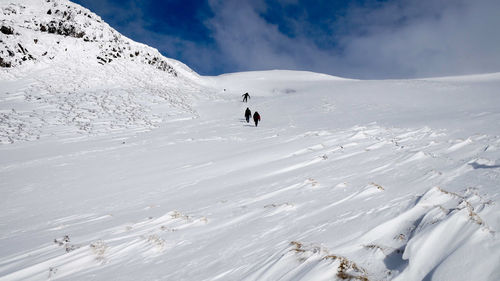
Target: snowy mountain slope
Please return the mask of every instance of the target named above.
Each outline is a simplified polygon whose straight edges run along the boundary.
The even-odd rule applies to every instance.
[[[176,76],[178,71],[173,68],[169,60],[165,58],[155,49],[133,41],[123,36],[109,26],[98,16],[77,4],[64,0],[52,0],[48,1],[36,0],[2,0],[2,47],[0,51],[3,67],[11,67],[22,65],[25,61],[51,60],[64,56],[64,52],[75,54],[71,44],[60,46],[61,41],[71,41],[63,39],[73,39],[73,45],[84,42],[82,50],[76,58],[80,60],[84,58],[103,64],[110,63],[114,60],[127,60],[136,61],[150,65]]]
[[[51,138],[0,146],[0,223],[0,280],[403,280],[498,280],[500,256],[500,216],[498,187],[500,183],[499,74],[439,79],[372,81],[350,80],[306,72],[269,71],[234,74],[200,78],[207,92],[214,92],[209,100],[201,100],[192,106],[200,118],[166,121],[155,130],[138,134],[123,132],[119,136],[106,134],[74,140]],[[246,123],[242,117],[245,107],[261,112],[262,120],[258,127]],[[241,95],[244,91],[252,94],[249,103],[241,103]]]
[[[499,280],[500,180],[500,73],[414,80],[361,81],[308,72],[288,71],[248,72],[201,78],[182,63],[164,57],[154,49],[125,38],[84,7],[62,0],[0,0],[0,207],[0,280],[413,280]],[[242,119],[245,107],[259,111],[263,119],[257,128]],[[250,92],[249,103],[241,103],[241,93]]]
[[[156,127],[162,120],[176,118],[180,115],[196,116],[190,105],[195,97],[200,96],[200,77],[182,63],[162,56],[157,50],[124,37],[88,10],[76,4],[63,0],[44,1],[40,0],[1,0],[0,7],[2,14],[0,40],[0,107],[0,143],[10,143],[20,140],[31,140],[52,135],[102,134],[124,129],[145,130]]]
[[[500,135],[500,127],[495,125],[500,119],[497,109],[500,101],[496,88],[500,79],[500,73],[472,76],[407,80],[384,80],[380,81],[354,80],[307,72],[285,71],[271,71],[267,72],[253,72],[231,75],[223,75],[214,79],[214,83],[235,92],[252,92],[256,95],[278,100],[283,96],[296,102],[287,105],[269,109],[290,117],[280,120],[284,122],[275,125],[288,126],[287,122],[294,122],[309,127],[313,126],[320,128],[324,125],[324,114],[328,114],[333,126],[346,128],[361,124],[376,122],[391,126],[407,127],[430,126],[437,128],[446,128],[457,137],[465,137],[471,133]],[[313,93],[320,97],[303,100],[301,93]],[[307,114],[312,110],[319,114]]]

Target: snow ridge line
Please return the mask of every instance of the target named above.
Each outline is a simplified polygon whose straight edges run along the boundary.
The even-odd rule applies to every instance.
[[[80,45],[90,45],[89,47],[99,50],[93,59],[97,63],[102,65],[110,63],[114,60],[136,60],[177,77],[178,73],[170,63],[155,49],[136,43],[120,34],[108,25],[97,15],[79,5],[66,0],[32,1],[26,3],[10,3],[1,7],[4,18],[1,22],[0,47],[0,67],[10,68],[22,65],[27,61],[38,61],[47,58],[51,60],[61,55],[61,52],[67,52],[68,48],[60,45],[60,41],[66,40],[65,37],[75,38],[74,42]],[[56,45],[46,43],[48,36],[58,40]]]

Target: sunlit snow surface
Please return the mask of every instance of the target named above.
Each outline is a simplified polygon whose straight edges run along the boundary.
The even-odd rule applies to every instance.
[[[202,78],[212,96],[199,98],[193,107],[199,118],[172,120],[149,132],[136,132],[75,138],[55,136],[0,146],[1,207],[0,274],[2,280],[89,280],[327,280],[346,278],[377,280],[495,280],[499,278],[500,246],[498,236],[500,220],[498,187],[500,182],[499,75],[422,80],[370,81],[347,80],[304,72],[270,71]],[[246,123],[242,115],[246,107],[260,112],[262,120],[258,127]],[[241,94],[247,91],[252,95],[248,103],[241,102]]]
[[[19,27],[24,21],[8,22],[23,34],[14,38],[35,54],[46,48],[54,51],[54,60],[43,57],[11,69],[0,70],[0,280],[411,280],[500,280],[500,192],[500,74],[409,80],[358,81],[307,72],[277,71],[237,73],[213,77],[200,77],[179,62],[165,58],[178,75],[161,71],[142,60],[158,51],[123,38],[116,44],[131,44],[133,51],[140,50],[144,57],[99,64],[94,60],[101,50],[97,43],[84,45],[74,38],[38,33]],[[263,120],[257,128],[243,117],[246,107],[259,112]],[[35,13],[38,5],[51,5],[55,2],[29,0],[26,10]],[[97,31],[115,32],[105,25],[94,25]],[[245,91],[252,95],[247,104],[240,101]],[[8,21],[19,19],[11,14]],[[35,45],[32,35],[40,38]]]

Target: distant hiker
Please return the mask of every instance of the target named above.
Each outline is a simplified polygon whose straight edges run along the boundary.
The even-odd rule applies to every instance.
[[[246,122],[249,123],[250,118],[252,115],[250,110],[247,106],[245,113]]]
[[[247,99],[251,97],[250,96],[248,93],[249,92],[246,93],[242,95],[243,99],[243,102],[247,102]]]
[[[258,126],[258,123],[261,119],[259,114],[256,110],[253,115],[253,119],[255,123],[255,126]]]

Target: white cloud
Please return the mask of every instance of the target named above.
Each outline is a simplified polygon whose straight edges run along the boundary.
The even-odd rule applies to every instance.
[[[497,27],[500,26],[500,2],[491,0],[467,1],[452,1],[429,4],[431,1],[422,1],[412,5],[405,1],[406,5],[397,5],[398,2],[392,2],[378,9],[370,11],[361,11],[370,20],[371,26],[366,34],[346,36],[341,39],[345,52],[341,59],[347,70],[352,62],[357,66],[350,70],[363,76],[387,77],[400,76],[431,76],[500,71],[500,33]],[[392,26],[384,21],[393,16],[403,14],[409,19],[400,26]],[[417,14],[430,8],[441,9],[426,17]],[[360,11],[356,10],[347,16],[351,18],[361,16]]]
[[[120,31],[136,40],[155,46],[168,56],[178,58],[201,73],[272,69],[296,69],[316,71],[347,77],[366,78],[391,78],[437,76],[473,73],[500,72],[500,0],[391,0],[384,2],[366,2],[365,6],[351,6],[342,17],[328,19],[330,28],[303,22],[306,17],[293,18],[289,15],[283,15],[294,36],[282,33],[277,26],[268,22],[262,16],[269,8],[264,0],[208,0],[214,16],[203,23],[211,32],[213,42],[195,42],[175,35],[149,31],[150,17],[142,10],[143,1],[129,0],[122,6],[110,5],[98,0],[89,0],[98,10],[106,11],[103,16],[114,18],[113,22]],[[280,0],[280,5],[297,5],[298,0]],[[335,43],[333,48],[325,48],[331,41]],[[317,42],[328,43],[318,47]]]
[[[368,7],[353,6],[343,18],[333,21],[334,28],[348,31],[337,37],[342,51],[319,49],[305,33],[292,38],[280,33],[277,26],[267,23],[258,12],[266,9],[263,1],[212,1],[210,3],[216,16],[207,23],[214,33],[214,37],[227,64],[235,66],[235,70],[247,70],[276,68],[293,69],[305,69],[352,77],[376,78],[433,76],[500,71],[500,53],[497,48],[500,44],[500,2],[493,0],[465,1],[407,1],[395,0]]]
[[[276,68],[289,69],[299,69],[306,65],[310,65],[322,52],[315,45],[304,38],[291,38],[283,34],[279,31],[277,26],[269,23],[259,15],[259,11],[265,8],[261,2],[249,1],[210,1],[215,17],[209,20],[207,24],[213,32],[214,39],[217,43],[221,53],[233,65],[239,70],[272,69]]]

